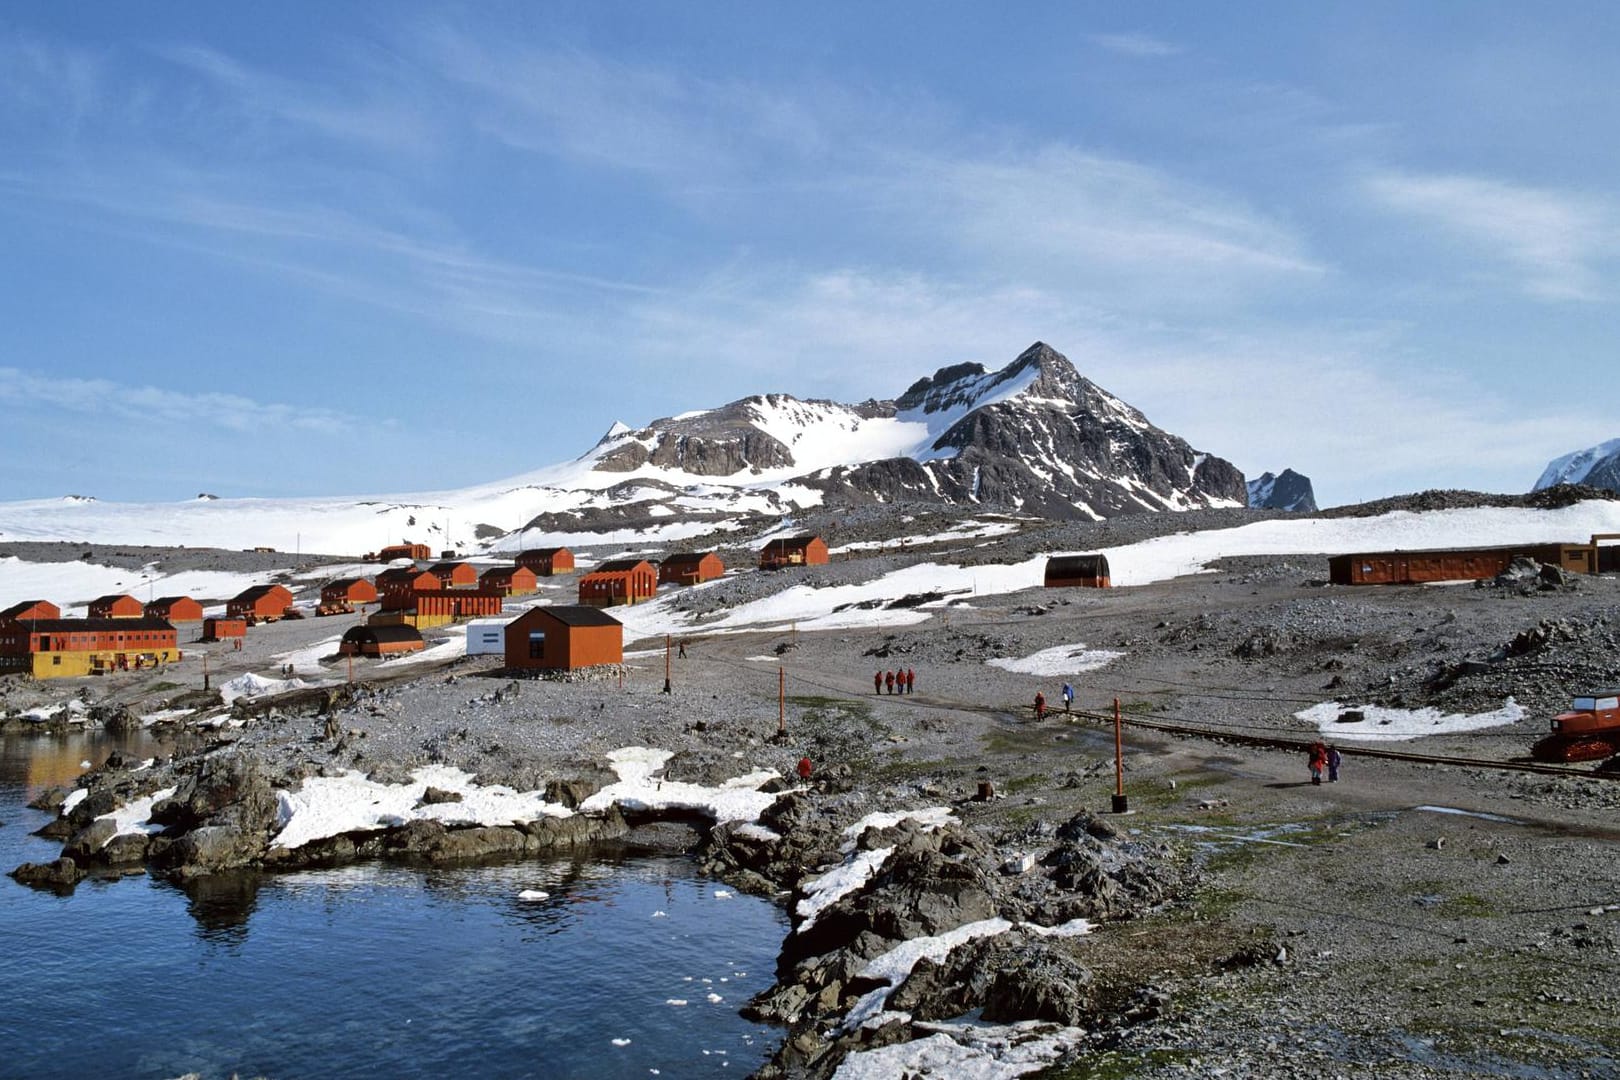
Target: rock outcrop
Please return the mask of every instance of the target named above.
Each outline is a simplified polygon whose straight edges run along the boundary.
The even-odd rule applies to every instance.
[[[1251,509],[1268,509],[1311,513],[1318,509],[1310,479],[1290,469],[1286,469],[1280,474],[1265,472],[1258,478],[1247,483],[1248,505]]]

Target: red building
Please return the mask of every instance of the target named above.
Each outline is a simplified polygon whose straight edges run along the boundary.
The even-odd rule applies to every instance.
[[[506,596],[534,594],[538,589],[538,578],[534,570],[524,566],[503,567],[488,568],[479,578],[479,589],[501,592]]]
[[[1106,556],[1102,554],[1058,556],[1050,557],[1045,565],[1044,582],[1045,587],[1084,587],[1107,588],[1111,586],[1110,569]]]
[[[274,621],[285,617],[294,600],[293,594],[281,584],[253,586],[227,602],[226,617],[246,619],[250,625],[257,622]]]
[[[458,561],[443,561],[430,566],[427,572],[438,578],[443,588],[476,588],[478,584],[478,572],[471,564]]]
[[[683,585],[692,585],[721,577],[724,573],[724,564],[717,554],[712,552],[680,553],[669,555],[660,563],[658,578],[660,584],[669,583]]]
[[[80,676],[170,663],[181,659],[175,627],[162,620],[134,617],[40,620],[0,623],[0,669],[28,672],[37,678]]]
[[[441,622],[501,614],[504,606],[504,595],[498,592],[474,589],[456,589],[452,590],[428,590],[419,592],[415,595],[413,609],[421,625],[434,625]]]
[[[761,569],[774,570],[788,567],[827,564],[829,560],[828,547],[819,536],[805,535],[796,537],[780,538],[770,541],[762,551],[759,564]]]
[[[558,573],[570,571],[575,568],[575,560],[569,549],[558,547],[552,548],[532,549],[521,552],[515,559],[516,564],[530,569],[538,576],[553,576]]]
[[[377,576],[376,584],[382,611],[407,611],[415,608],[417,595],[422,592],[441,590],[443,586],[439,577],[427,571],[408,566],[385,571]]]
[[[552,606],[533,608],[507,625],[505,635],[506,666],[511,671],[571,670],[598,665],[623,663],[623,627],[616,619],[592,606]]]
[[[245,638],[248,623],[242,618],[230,618],[212,617],[204,619],[202,639],[206,642]]]
[[[46,619],[58,619],[62,616],[59,607],[50,601],[42,600],[33,600],[20,602],[0,611],[0,622]]]
[[[362,625],[349,628],[343,636],[338,650],[341,655],[355,655],[377,657],[393,656],[422,650],[425,646],[420,633],[416,628],[404,625]]]
[[[382,562],[389,562],[397,559],[426,560],[432,557],[431,550],[427,545],[407,542],[401,544],[385,546],[375,556],[376,560]]]
[[[1567,544],[1552,542],[1503,547],[1402,551],[1338,555],[1329,558],[1330,581],[1334,584],[1414,584],[1437,581],[1489,579],[1505,571],[1515,558],[1526,557],[1543,564],[1557,566],[1569,572],[1595,573],[1597,547],[1593,545]]]
[[[100,597],[90,603],[88,607],[88,617],[94,619],[125,618],[141,618],[144,614],[143,605],[133,596],[122,594],[112,594]]]
[[[187,596],[158,598],[145,606],[144,613],[147,617],[163,619],[171,623],[188,623],[201,622],[204,618],[203,608],[199,601]]]
[[[633,604],[652,597],[657,592],[658,572],[647,560],[622,559],[605,562],[579,579],[579,603],[599,607]]]

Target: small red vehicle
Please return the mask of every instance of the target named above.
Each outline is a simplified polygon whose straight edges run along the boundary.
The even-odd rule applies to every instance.
[[[1551,733],[1532,746],[1531,755],[1537,760],[1553,762],[1569,762],[1599,760],[1620,754],[1620,690],[1600,690],[1592,695],[1574,697],[1570,709],[1551,719]]]

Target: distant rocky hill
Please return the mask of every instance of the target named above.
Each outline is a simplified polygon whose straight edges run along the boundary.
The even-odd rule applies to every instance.
[[[748,398],[711,410],[662,419],[635,431],[617,425],[593,451],[595,472],[634,473],[638,481],[683,486],[679,474],[782,496],[795,488],[816,491],[823,506],[895,501],[974,505],[1059,519],[1100,519],[1123,514],[1248,505],[1244,477],[1234,466],[1151,424],[1142,413],[1081,376],[1067,358],[1038,342],[997,372],[972,363],[941,368],[894,399],[850,405],[773,395]],[[551,529],[561,522],[542,517],[531,524]]]
[[[1301,512],[1314,512],[1318,509],[1310,479],[1290,469],[1286,469],[1280,474],[1265,472],[1257,479],[1247,482],[1248,506],[1253,509],[1270,509]]]
[[[1559,457],[1550,462],[1531,490],[1540,490],[1560,484],[1576,484],[1620,492],[1620,438]]]

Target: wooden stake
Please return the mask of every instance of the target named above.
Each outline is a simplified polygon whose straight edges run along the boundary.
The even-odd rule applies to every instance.
[[[1116,743],[1116,791],[1112,800],[1112,812],[1117,813],[1125,813],[1129,808],[1123,785],[1122,730],[1122,720],[1120,702],[1116,697],[1113,702]]]
[[[785,721],[785,667],[779,667],[779,719],[778,736],[786,736]]]
[[[666,667],[666,675],[663,688],[663,693],[668,694],[672,693],[671,680],[671,635],[666,634],[666,647],[665,651]]]

